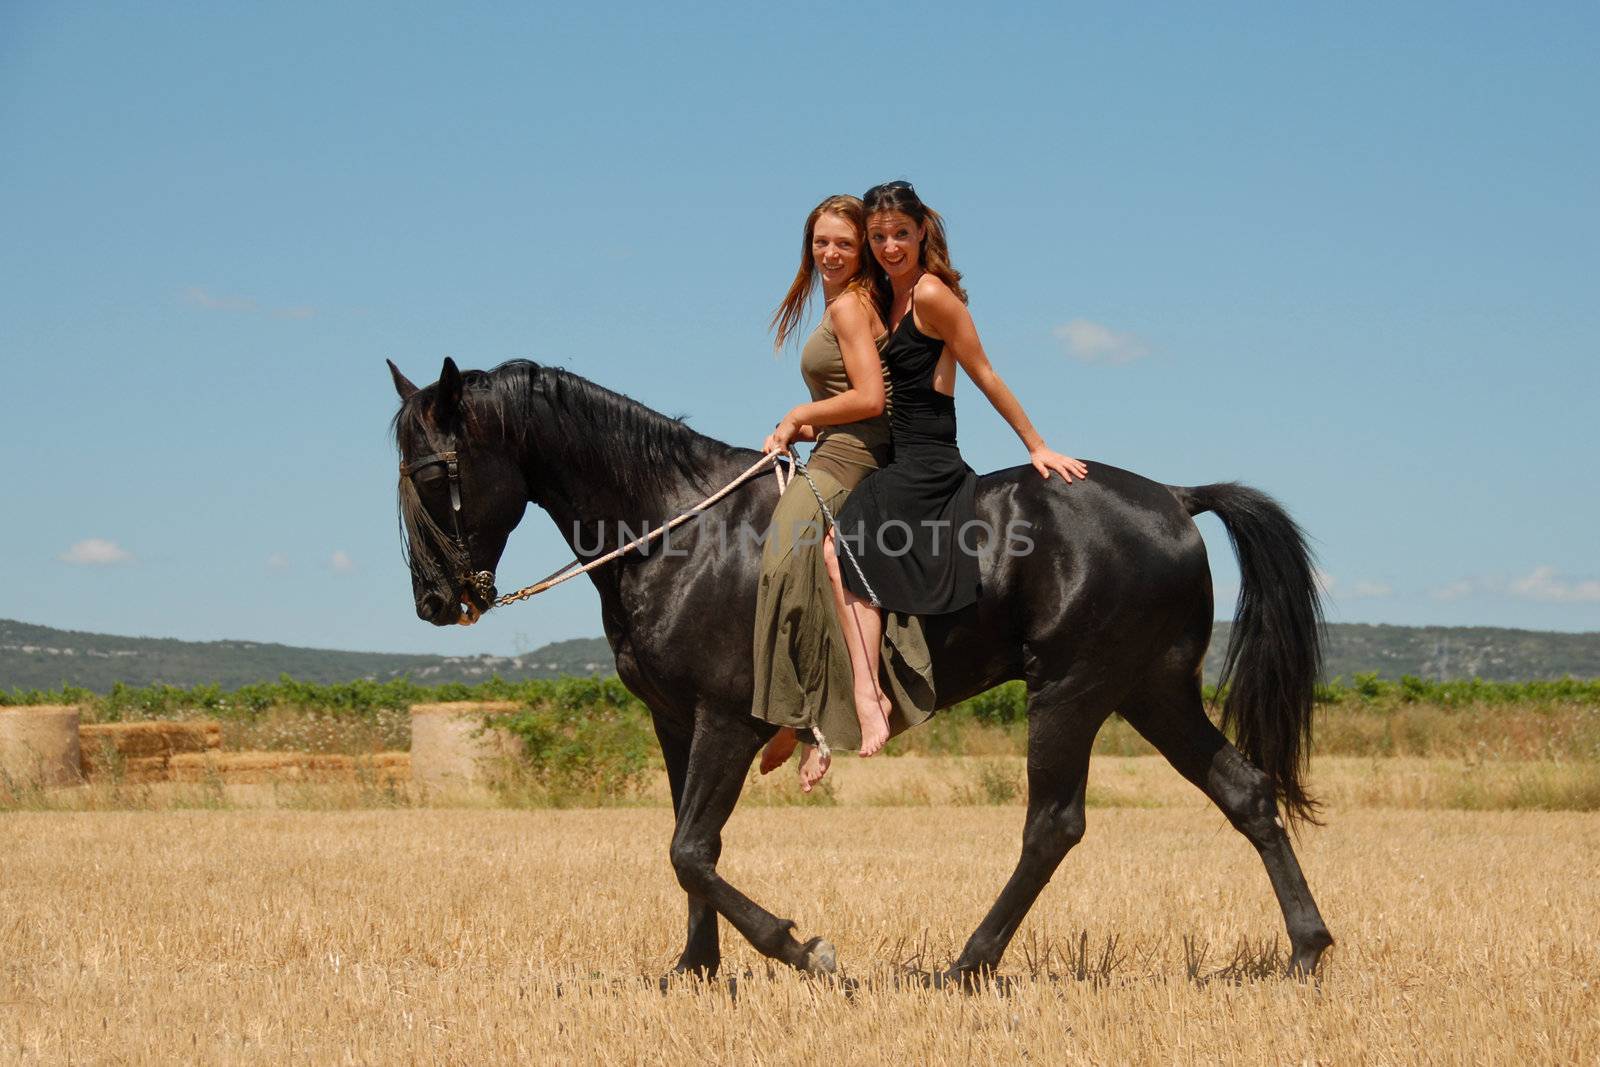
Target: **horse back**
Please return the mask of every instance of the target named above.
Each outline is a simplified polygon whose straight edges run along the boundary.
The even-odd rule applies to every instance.
[[[940,706],[947,706],[1009,679],[1069,670],[1074,659],[1088,654],[1123,658],[1142,646],[1171,641],[1182,629],[1194,627],[1197,608],[1209,624],[1212,591],[1204,544],[1192,519],[1166,485],[1117,467],[1091,462],[1089,478],[1068,484],[1056,474],[1046,479],[1029,465],[989,473],[979,478],[975,510],[988,536],[980,560],[981,592],[977,603],[963,611],[925,619]]]

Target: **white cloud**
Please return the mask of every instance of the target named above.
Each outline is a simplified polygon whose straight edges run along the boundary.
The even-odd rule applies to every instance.
[[[214,295],[202,287],[192,286],[185,289],[182,295],[185,302],[194,306],[214,310],[237,312],[254,312],[260,309],[258,303],[253,299],[242,297]]]
[[[1352,599],[1369,599],[1390,597],[1393,593],[1393,588],[1385,582],[1362,579],[1356,581],[1352,587],[1350,595]]]
[[[57,556],[60,561],[76,565],[101,566],[113,565],[133,561],[135,556],[114,541],[100,538],[88,538],[75,543],[65,552]]]
[[[1337,578],[1329,573],[1318,568],[1314,570],[1314,579],[1323,595],[1332,595],[1338,583]]]
[[[1476,580],[1462,578],[1430,590],[1430,595],[1433,599],[1446,602],[1459,600],[1471,595],[1479,590],[1479,584]]]
[[[355,563],[348,553],[343,550],[336,550],[330,558],[329,565],[335,572],[346,573],[355,570]]]
[[[1509,580],[1498,576],[1467,576],[1431,590],[1430,595],[1439,601],[1456,601],[1470,596],[1491,595],[1496,597],[1552,603],[1600,603],[1600,579],[1577,579],[1564,577],[1553,565],[1538,565],[1527,575]]]
[[[275,552],[268,556],[266,560],[266,565],[268,569],[275,571],[283,571],[288,570],[290,566],[290,562],[287,556],[280,552]]]
[[[184,303],[204,309],[247,314],[266,312],[276,318],[295,320],[309,319],[319,314],[318,308],[306,305],[285,307],[265,308],[256,300],[249,297],[215,294],[202,287],[190,286],[182,290],[181,297]]]
[[[1510,583],[1509,589],[1512,595],[1520,598],[1548,602],[1600,602],[1600,580],[1593,579],[1577,580],[1565,580],[1553,566],[1539,565],[1529,574]]]
[[[1082,362],[1091,363],[1124,364],[1146,356],[1149,352],[1148,346],[1140,339],[1132,334],[1116,331],[1102,324],[1080,318],[1056,327],[1053,331],[1054,336],[1063,342],[1069,354]]]

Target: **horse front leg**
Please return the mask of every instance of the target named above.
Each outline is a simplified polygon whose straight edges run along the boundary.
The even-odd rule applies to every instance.
[[[704,898],[688,893],[688,925],[685,947],[674,968],[674,973],[695,975],[702,978],[714,978],[720,966],[720,951],[718,917],[715,908]],[[672,724],[661,716],[653,713],[652,720],[665,762],[675,817],[680,813],[689,760],[691,737],[673,730]]]
[[[693,900],[705,900],[761,953],[805,972],[832,974],[837,967],[834,947],[819,937],[802,944],[791,933],[795,924],[766,911],[724,880],[716,870],[722,847],[721,833],[738,800],[749,768],[771,730],[749,715],[723,715],[701,708],[697,712],[671,850],[671,861],[680,884]]]

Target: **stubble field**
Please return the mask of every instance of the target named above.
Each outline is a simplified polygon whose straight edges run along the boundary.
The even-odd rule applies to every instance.
[[[1282,948],[1281,920],[1256,853],[1206,803],[1152,764],[1097,760],[1088,838],[1067,859],[1024,925],[1006,960],[1007,988],[969,995],[924,988],[907,976],[950,962],[1015,863],[1022,813],[1017,804],[961,804],[959,773],[906,806],[876,806],[863,790],[875,767],[845,761],[835,806],[750,805],[734,815],[721,870],[752,897],[836,944],[853,989],[774,971],[724,923],[725,969],[738,984],[657,986],[681,946],[685,904],[665,858],[671,813],[658,805],[581,811],[427,808],[288,810],[225,804],[211,810],[46,810],[0,813],[0,1062],[503,1062],[1594,1063],[1600,1055],[1600,816],[1590,812],[1428,810],[1349,787],[1332,789],[1328,826],[1305,835],[1299,854],[1336,940],[1316,984],[1260,976]],[[1150,777],[1152,806],[1125,806],[1129,773]]]

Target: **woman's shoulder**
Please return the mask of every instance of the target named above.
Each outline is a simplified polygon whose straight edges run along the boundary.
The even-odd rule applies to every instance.
[[[960,303],[959,299],[947,283],[930,271],[922,274],[913,287],[913,296],[919,302],[930,302],[936,305],[944,305],[951,301]]]
[[[883,324],[869,294],[859,289],[851,289],[842,294],[829,305],[825,321],[831,316],[835,333],[841,328],[848,331],[859,329],[867,331],[868,335],[874,337],[883,332]]]
[[[966,304],[956,294],[945,281],[930,273],[925,273],[915,284],[913,289],[914,307],[917,318],[927,322],[932,328],[931,337],[942,339],[950,330],[959,329],[962,319],[968,315]]]

